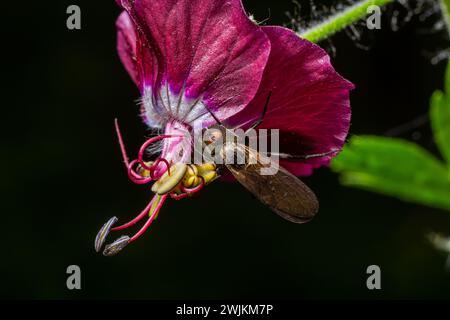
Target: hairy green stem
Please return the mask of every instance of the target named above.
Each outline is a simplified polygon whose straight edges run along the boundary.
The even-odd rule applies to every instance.
[[[368,8],[373,5],[381,7],[395,1],[396,0],[362,0],[331,16],[324,21],[317,24],[299,33],[299,36],[312,42],[318,42],[327,38],[363,18],[369,15]],[[448,2],[450,0],[440,0]]]

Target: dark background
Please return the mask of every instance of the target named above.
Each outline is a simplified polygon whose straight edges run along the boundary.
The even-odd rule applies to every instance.
[[[124,172],[113,128],[113,119],[119,116],[130,153],[134,155],[148,133],[140,120],[135,102],[139,93],[121,65],[115,50],[115,20],[120,11],[113,1],[36,1],[5,3],[2,11],[4,64],[2,92],[1,221],[0,296],[4,298],[179,298],[450,298],[450,274],[444,271],[445,256],[433,250],[425,238],[426,232],[434,230],[450,234],[450,213],[404,202],[379,195],[340,186],[336,175],[324,168],[306,180],[321,200],[321,211],[317,218],[305,225],[293,225],[279,218],[253,198],[240,185],[221,182],[210,185],[198,198],[166,204],[155,224],[141,239],[114,258],[107,258],[95,253],[93,246],[94,237],[102,224],[114,214],[125,222],[142,209],[151,194],[149,188],[136,186],[129,182]],[[368,32],[360,28],[370,49],[363,50],[343,32],[332,38],[336,51],[333,63],[339,72],[358,86],[352,94],[353,123],[351,134],[383,134],[388,130],[426,113],[431,92],[442,87],[445,64],[432,65],[429,58],[448,44],[445,32],[433,32],[433,26],[441,18],[435,14],[422,23],[416,15],[395,32],[390,25],[396,8],[404,18],[406,10],[397,5],[384,12],[382,30]],[[270,16],[266,24],[282,24],[289,21],[284,12],[295,8],[291,1],[245,0],[246,9],[262,21]],[[66,7],[75,3],[82,8],[82,31],[69,31],[66,27]],[[369,291],[366,287],[366,268],[372,264],[380,265],[382,272],[382,291]],[[82,291],[69,291],[66,287],[66,268],[74,263],[82,269]],[[429,123],[403,135],[410,140],[413,133],[418,143],[435,152]],[[307,3],[304,18],[311,17]],[[329,43],[325,42],[321,46],[330,49]]]

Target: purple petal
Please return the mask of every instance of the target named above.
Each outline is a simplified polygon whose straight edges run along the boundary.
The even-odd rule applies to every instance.
[[[140,74],[143,94],[148,91],[156,97],[152,105],[165,103],[169,110],[179,112],[180,105],[186,109],[182,116],[186,115],[199,98],[219,119],[225,119],[243,109],[255,97],[270,51],[270,41],[260,27],[250,21],[244,11],[240,0],[140,0],[130,1],[122,0],[121,4],[128,12],[139,31],[137,41],[142,43],[142,55],[137,55],[137,63],[147,68],[151,66],[151,70],[145,70]],[[172,101],[174,96],[185,100],[181,103],[177,101]],[[122,58],[129,70],[129,60]]]
[[[127,12],[123,11],[117,20],[116,24],[117,30],[117,48],[119,56],[125,68],[128,72],[132,79],[138,86],[140,85],[138,67],[136,63],[137,59],[137,55],[136,50],[137,42],[135,29],[133,24]]]
[[[251,119],[257,119],[261,113],[269,92],[273,91],[266,116],[260,128],[269,128],[280,129],[281,137],[280,146],[281,152],[299,156],[323,153],[341,149],[345,141],[349,128],[351,115],[349,93],[355,86],[340,76],[334,69],[326,52],[318,46],[306,40],[299,38],[293,31],[280,27],[263,27],[271,42],[271,52],[259,90],[254,99],[244,110],[230,119],[233,124],[243,123]],[[299,175],[308,175],[312,173],[312,169],[329,163],[332,156],[328,156],[305,161],[281,161],[281,164],[293,173]]]

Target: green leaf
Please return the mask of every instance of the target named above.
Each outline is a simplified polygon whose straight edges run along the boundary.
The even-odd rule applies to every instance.
[[[431,122],[434,134],[435,141],[448,165],[450,171],[450,96],[449,98],[450,90],[450,62],[447,67],[446,79],[445,88],[446,92],[444,93],[438,90],[433,93],[430,104],[431,104],[430,112]]]
[[[341,173],[341,182],[345,185],[357,187],[396,197],[408,201],[444,209],[450,210],[450,181],[447,177],[447,168],[431,154],[417,145],[406,140],[371,136],[352,137],[350,144],[346,146],[341,154],[332,163],[332,170]]]

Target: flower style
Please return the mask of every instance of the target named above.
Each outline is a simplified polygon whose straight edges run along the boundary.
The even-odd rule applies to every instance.
[[[280,164],[295,175],[309,175],[317,167],[328,164],[335,153],[329,153],[342,148],[348,132],[350,121],[350,110],[349,93],[353,85],[336,73],[326,52],[316,45],[298,37],[292,30],[275,26],[259,26],[247,16],[240,0],[115,0],[124,11],[117,20],[119,57],[142,94],[142,117],[149,127],[163,130],[164,134],[148,140],[142,147],[136,160],[129,162],[117,123],[117,130],[130,179],[139,184],[145,184],[157,180],[153,188],[157,195],[136,219],[120,227],[112,228],[117,219],[111,219],[102,229],[96,239],[96,249],[100,250],[110,230],[117,231],[131,226],[149,214],[148,222],[133,238],[123,237],[105,248],[104,255],[112,255],[140,236],[152,223],[168,196],[180,199],[200,190],[204,185],[214,179],[215,167],[176,166],[188,162],[193,150],[193,142],[190,134],[194,127],[208,128],[219,121],[233,127],[237,126],[248,127],[259,118],[268,96],[272,97],[259,128],[275,128],[280,130],[280,148],[283,153],[298,155],[323,154],[307,160],[294,157],[280,160]],[[156,162],[146,162],[143,157],[150,145],[158,141],[163,141],[162,152]],[[167,184],[173,189],[160,192],[161,184]]]

